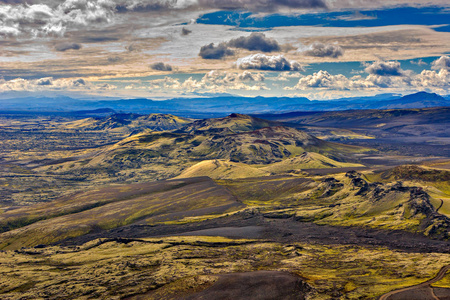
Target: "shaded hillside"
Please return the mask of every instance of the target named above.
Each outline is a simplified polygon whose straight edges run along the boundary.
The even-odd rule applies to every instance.
[[[397,180],[416,180],[430,182],[450,182],[450,171],[430,169],[425,169],[418,166],[409,165],[407,166],[399,166],[384,172],[380,175],[382,179]]]
[[[181,220],[186,217],[198,217],[223,213],[236,210],[243,207],[226,189],[216,184],[210,178],[202,177],[133,185],[117,186],[108,187],[64,197],[54,201],[50,204],[44,204],[11,211],[1,214],[0,221],[4,230],[13,229],[0,234],[0,248],[19,248],[23,246],[33,246],[52,243],[69,238],[135,223],[149,224],[166,221]]]
[[[341,140],[356,145],[376,148],[384,152],[393,151],[403,155],[444,156],[450,156],[450,111],[449,107],[440,107],[436,108],[410,109],[375,110],[358,110],[323,112],[296,112],[284,114],[264,115],[257,116],[275,121],[284,122],[290,126],[294,126],[311,133],[333,139],[330,133],[337,132],[343,136]],[[346,133],[340,133],[341,130],[349,130],[353,132],[353,138],[350,134],[346,139]]]
[[[384,129],[401,126],[410,125],[423,125],[427,124],[442,125],[448,124],[450,117],[450,108],[442,107],[437,108],[411,109],[375,110],[364,110],[360,111],[356,110],[325,112],[295,112],[283,114],[276,114],[270,115],[266,114],[258,116],[267,119],[281,122],[339,128],[379,128]]]

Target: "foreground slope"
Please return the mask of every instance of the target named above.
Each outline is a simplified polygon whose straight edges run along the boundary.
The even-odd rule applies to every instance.
[[[50,203],[27,207],[2,213],[0,219],[4,233],[0,234],[0,248],[19,248],[23,246],[32,246],[53,243],[67,238],[122,226],[138,222],[142,222],[146,224],[167,221],[180,220],[186,217],[190,217],[220,214],[244,207],[226,189],[214,183],[210,178],[198,178],[182,179],[145,184],[113,186],[63,197]]]

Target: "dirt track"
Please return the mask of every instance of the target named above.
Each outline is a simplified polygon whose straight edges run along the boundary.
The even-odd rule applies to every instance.
[[[448,291],[443,291],[444,289],[439,289],[443,295],[439,297],[436,294],[433,287],[430,285],[441,280],[450,269],[450,265],[442,267],[435,277],[423,283],[413,286],[393,291],[381,296],[378,300],[399,300],[403,299],[414,300],[433,300],[450,299],[450,289],[445,289]]]

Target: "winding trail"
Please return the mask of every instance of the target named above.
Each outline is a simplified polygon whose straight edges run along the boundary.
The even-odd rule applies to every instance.
[[[442,267],[435,277],[432,278],[420,284],[400,289],[389,292],[383,295],[378,299],[381,300],[388,300],[390,296],[403,292],[412,290],[417,289],[424,288],[428,287],[432,289],[430,285],[441,280],[450,269],[450,265],[449,265]],[[432,290],[433,297],[434,299],[439,300],[436,296]]]
[[[441,199],[440,198],[441,204],[440,205],[436,210],[437,213],[439,210],[443,205],[444,201]]]

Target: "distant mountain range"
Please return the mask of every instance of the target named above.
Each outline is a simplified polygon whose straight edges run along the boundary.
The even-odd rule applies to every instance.
[[[20,111],[25,112],[47,112],[64,113],[77,111],[86,112],[94,112],[100,108],[102,113],[109,111],[133,113],[170,113],[180,116],[196,118],[228,115],[234,112],[248,114],[275,113],[284,113],[298,111],[332,111],[368,109],[421,108],[450,106],[450,96],[441,96],[434,93],[420,92],[414,94],[403,96],[396,94],[384,94],[368,97],[341,98],[333,100],[313,101],[303,97],[294,98],[284,97],[247,97],[225,96],[205,98],[179,98],[162,101],[157,101],[149,99],[130,99],[93,101],[73,99],[68,97],[50,98],[34,98],[30,97],[0,100],[0,112]]]

